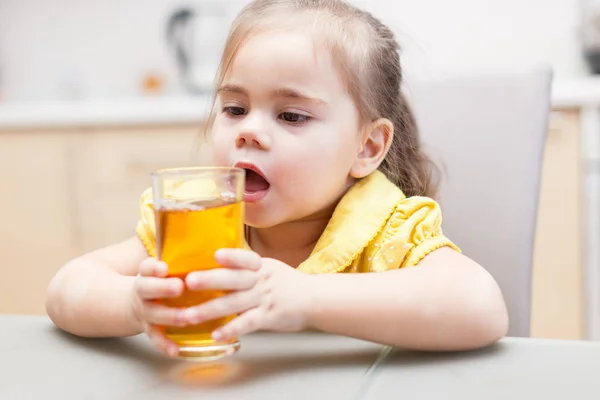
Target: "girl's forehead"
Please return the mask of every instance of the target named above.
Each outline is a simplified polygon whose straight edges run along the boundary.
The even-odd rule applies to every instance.
[[[318,45],[310,33],[305,33],[289,30],[291,31],[267,31],[249,35],[239,48],[235,57],[234,62],[241,59],[247,62],[251,60],[258,61],[289,61],[288,64],[297,64],[299,61],[303,66],[322,67],[325,65],[319,65],[330,61],[328,55],[321,46]]]
[[[331,90],[333,86],[338,86],[342,83],[337,70],[334,65],[331,55],[318,41],[312,34],[300,32],[293,30],[283,30],[266,32],[250,35],[238,49],[225,76],[223,81],[243,81],[248,82],[266,80],[274,82],[292,82],[296,84],[312,86],[325,85]]]

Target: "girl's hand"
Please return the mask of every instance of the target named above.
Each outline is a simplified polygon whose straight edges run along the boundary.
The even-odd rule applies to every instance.
[[[304,274],[281,262],[273,259],[262,258],[255,252],[239,249],[221,249],[214,255],[218,263],[224,267],[210,270],[189,273],[186,278],[186,285],[191,290],[203,290],[212,289],[233,291],[230,294],[187,309],[184,314],[187,324],[194,324],[238,313],[242,314],[213,333],[213,339],[221,341],[226,341],[257,330],[267,330],[283,332],[291,332],[300,330],[306,327],[311,304],[310,275]]]
[[[141,324],[146,334],[161,351],[170,357],[176,357],[179,351],[178,346],[166,337],[158,325],[181,326],[186,326],[183,310],[164,306],[156,303],[156,299],[172,298],[180,296],[185,288],[182,280],[178,278],[166,278],[168,271],[167,264],[154,258],[148,258],[140,264],[138,276],[135,281],[132,305],[132,313],[137,322]]]

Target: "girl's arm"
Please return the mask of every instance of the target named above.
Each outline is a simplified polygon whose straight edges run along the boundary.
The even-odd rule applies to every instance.
[[[216,253],[217,263],[229,267],[192,272],[186,278],[186,286],[192,290],[231,290],[230,294],[187,309],[184,316],[189,323],[198,323],[237,313],[242,314],[212,334],[218,340],[229,340],[257,330],[292,332],[309,327],[323,331],[393,346],[420,350],[443,351],[475,349],[486,346],[500,339],[508,332],[508,317],[502,294],[494,279],[479,265],[449,247],[444,247],[432,252],[416,266],[386,272],[346,274],[305,274],[275,259],[264,258],[252,251],[236,249],[223,249]]]
[[[472,349],[487,346],[506,335],[508,328],[508,314],[500,289],[490,274],[475,262],[449,248],[442,248],[432,252],[416,266],[382,273],[314,275],[311,308],[307,312],[309,325],[320,330],[395,346],[420,350],[444,351]]]
[[[132,303],[135,299],[133,287],[140,263],[149,256],[137,236],[125,241],[84,255],[69,262],[55,275],[48,288],[46,299],[46,309],[49,316],[58,327],[75,335],[91,337],[126,336],[142,332],[143,326],[132,314]]]

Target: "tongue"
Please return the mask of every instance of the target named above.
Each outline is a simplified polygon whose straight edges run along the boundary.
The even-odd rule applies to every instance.
[[[248,192],[256,192],[268,189],[270,185],[265,179],[253,170],[246,170],[245,190]]]

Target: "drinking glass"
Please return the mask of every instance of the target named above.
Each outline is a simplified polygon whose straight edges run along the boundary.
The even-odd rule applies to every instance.
[[[152,173],[153,193],[153,205],[155,214],[156,228],[157,257],[168,265],[168,276],[184,279],[189,272],[222,268],[215,260],[214,255],[217,250],[223,248],[242,248],[244,239],[243,204],[244,170],[237,168],[215,167],[193,167],[160,170]],[[212,340],[212,332],[232,320],[238,315],[230,315],[187,327],[161,326],[166,336],[180,347],[180,357],[206,361],[218,359],[235,353],[240,345],[238,338],[223,342]],[[219,290],[190,291],[186,288],[181,296],[176,298],[156,300],[161,304],[171,307],[184,308],[200,304],[225,295],[229,291]]]

